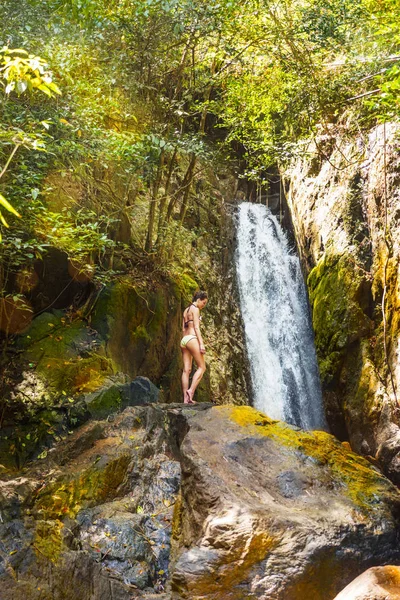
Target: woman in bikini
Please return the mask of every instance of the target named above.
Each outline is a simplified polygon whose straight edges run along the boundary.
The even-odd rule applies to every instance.
[[[206,370],[204,355],[206,351],[204,345],[200,330],[200,312],[206,305],[208,301],[208,296],[205,291],[195,292],[192,302],[184,311],[183,316],[183,326],[182,324],[183,337],[180,344],[182,352],[184,366],[182,376],[182,386],[184,403],[190,404],[194,404],[193,395],[198,385]],[[192,369],[192,365],[193,357],[197,365],[197,369],[192,380],[191,386],[189,388],[189,377]]]

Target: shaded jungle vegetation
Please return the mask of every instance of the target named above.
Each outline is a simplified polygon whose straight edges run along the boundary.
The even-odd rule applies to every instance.
[[[50,246],[60,248],[90,276],[111,278],[116,264],[122,269],[141,254],[164,269],[184,269],[192,236],[201,235],[201,231],[181,232],[202,191],[211,198],[209,209],[218,211],[218,197],[214,197],[209,170],[217,171],[229,160],[233,166],[240,155],[245,176],[261,183],[267,167],[289,160],[302,149],[302,140],[346,123],[349,133],[355,128],[367,128],[377,120],[398,117],[400,31],[395,0],[334,0],[329,7],[319,0],[271,2],[264,0],[246,0],[239,4],[230,0],[207,4],[191,0],[23,0],[17,3],[5,0],[1,20],[1,47],[23,50],[11,56],[22,61],[27,55],[47,63],[44,78],[59,88],[47,98],[21,71],[10,77],[5,60],[8,50],[3,50],[0,146],[0,165],[8,167],[0,181],[1,193],[23,217],[12,216],[1,249],[3,294],[7,292],[8,273],[26,269]]]

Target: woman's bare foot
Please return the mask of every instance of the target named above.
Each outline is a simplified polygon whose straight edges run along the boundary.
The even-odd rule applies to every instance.
[[[193,393],[190,389],[186,391],[185,399],[184,403],[189,404],[196,404],[196,403],[193,399]]]

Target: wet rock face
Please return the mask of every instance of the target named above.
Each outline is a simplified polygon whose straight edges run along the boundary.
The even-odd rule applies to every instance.
[[[375,567],[370,569],[363,573],[352,582],[340,593],[333,600],[400,600],[400,568],[396,566],[386,566],[384,567]]]
[[[247,406],[213,406],[205,404],[192,407],[180,405],[157,405],[129,407],[110,421],[89,422],[49,452],[46,458],[0,483],[0,600],[130,600],[134,598],[224,600],[260,599],[267,600],[329,600],[367,567],[400,559],[399,538],[400,494],[394,486],[363,459],[348,451],[346,447],[325,432],[304,432],[275,421]]]
[[[400,257],[399,184],[400,162],[398,147],[398,127],[394,124],[374,128],[367,136],[350,139],[337,132],[319,142],[329,160],[320,160],[316,169],[318,151],[311,143],[307,155],[298,160],[286,174],[290,182],[288,198],[297,242],[308,281],[316,343],[328,419],[332,432],[342,439],[349,439],[353,449],[366,455],[386,456],[385,445],[390,440],[391,465],[379,462],[394,481],[400,482],[400,469],[394,458],[400,451],[400,447],[393,453],[393,442],[400,430],[396,405],[400,398],[400,375],[399,362],[400,316],[399,273]]]
[[[91,326],[105,339],[107,354],[111,359],[115,369],[126,374],[131,378],[139,374],[147,376],[153,381],[158,383],[179,353],[179,338],[181,326],[181,308],[184,286],[180,287],[171,281],[163,284],[156,284],[151,288],[136,285],[128,280],[119,282],[104,289],[100,295],[91,315]]]
[[[180,521],[174,544],[174,565],[172,569],[172,598],[191,598],[233,600],[244,598],[258,598],[278,600],[329,600],[366,566],[388,561],[400,556],[398,545],[398,517],[400,506],[400,496],[395,487],[364,460],[345,449],[342,444],[324,432],[305,433],[278,422],[274,422],[250,407],[230,407],[224,406],[197,414],[189,419],[190,429],[181,446],[182,484],[180,506],[176,508]]]
[[[151,407],[128,408],[111,423],[104,421],[87,423],[69,438],[50,451],[46,459],[39,461],[15,479],[5,478],[0,487],[1,536],[0,587],[2,600],[75,600],[112,599],[125,600],[153,593],[161,600],[168,573],[173,509],[180,483],[181,471],[176,452],[181,426],[179,415]],[[169,429],[169,421],[174,421],[173,428]]]

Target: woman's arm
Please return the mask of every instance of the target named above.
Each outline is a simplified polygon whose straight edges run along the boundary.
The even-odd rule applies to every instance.
[[[199,343],[200,349],[200,351],[203,355],[205,352],[205,348],[201,334],[200,329],[200,318],[199,320],[200,310],[196,307],[194,305],[192,313],[193,312],[194,329]]]
[[[185,319],[183,316],[182,325],[182,333],[185,334]]]

